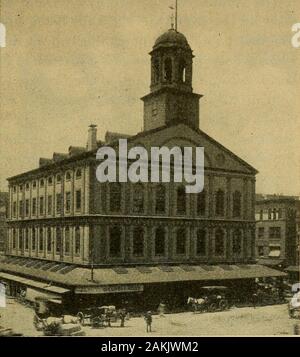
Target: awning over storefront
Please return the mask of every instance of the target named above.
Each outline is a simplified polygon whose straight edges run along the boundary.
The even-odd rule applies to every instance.
[[[49,292],[49,293],[62,294],[69,292],[69,290],[68,289],[56,286],[42,282],[32,280],[15,275],[2,272],[0,272],[0,280],[2,277],[2,279],[19,283],[23,285],[36,288]]]
[[[287,276],[287,274],[260,264],[250,264],[190,265],[174,265],[149,266],[143,265],[132,267],[123,266],[107,267],[95,267],[92,274],[91,268],[56,262],[43,261],[36,259],[31,259],[19,257],[7,257],[4,262],[0,260],[1,277],[4,273],[7,280],[21,279],[20,281],[26,285],[42,289],[54,293],[62,294],[71,290],[79,294],[100,294],[130,292],[136,292],[143,291],[145,284],[153,284],[192,281],[213,281],[262,278],[265,277],[280,277]],[[44,281],[49,281],[49,286],[47,283],[33,280],[31,278]],[[17,275],[27,276],[25,278],[21,277]],[[62,288],[56,285],[67,287]]]
[[[284,260],[282,259],[275,259],[267,258],[263,258],[258,260],[258,264],[269,266],[278,266],[283,264],[284,262]]]
[[[246,279],[268,277],[279,277],[286,276],[286,274],[260,265],[226,265],[210,266],[203,265],[199,266],[177,266],[124,268],[124,271],[118,273],[113,269],[96,269],[94,272],[94,285],[79,286],[75,288],[75,293],[82,294],[101,294],[136,291],[142,291],[144,284],[152,284],[191,281],[208,281],[225,280]]]

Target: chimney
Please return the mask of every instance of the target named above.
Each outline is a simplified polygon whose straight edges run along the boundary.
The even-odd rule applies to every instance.
[[[97,125],[92,124],[89,126],[88,133],[87,150],[89,151],[93,150],[97,148]]]

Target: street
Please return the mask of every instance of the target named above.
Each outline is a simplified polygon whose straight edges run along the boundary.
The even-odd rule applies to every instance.
[[[293,335],[294,326],[299,320],[290,319],[288,315],[286,304],[277,305],[254,308],[250,307],[238,308],[232,308],[228,311],[212,313],[196,314],[189,312],[174,314],[167,314],[162,317],[153,315],[152,332],[147,334],[146,331],[145,321],[142,317],[134,318],[125,321],[125,327],[121,328],[119,320],[110,327],[96,329],[89,326],[83,326],[86,336],[103,336],[107,337],[116,336],[221,336],[282,336]],[[34,314],[33,309],[24,306],[13,300],[8,300],[6,308],[1,308],[0,311],[1,316],[0,325],[5,328],[12,328],[16,333],[21,333],[25,336],[42,336],[44,333],[36,331],[32,323]]]

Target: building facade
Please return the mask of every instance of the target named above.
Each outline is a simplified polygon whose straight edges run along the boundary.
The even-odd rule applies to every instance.
[[[265,265],[272,266],[288,270],[292,276],[299,274],[299,249],[300,217],[300,202],[299,197],[286,196],[282,195],[256,195],[256,249],[258,262]],[[298,276],[296,280],[300,280]]]
[[[3,254],[5,250],[6,237],[7,233],[7,226],[6,219],[7,221],[8,201],[8,192],[0,192],[0,254]]]
[[[158,38],[151,53],[151,79],[150,94],[142,98],[144,105],[144,131],[132,136],[108,132],[103,143],[97,139],[97,130],[95,124],[89,127],[87,148],[71,146],[66,154],[54,153],[51,159],[41,159],[39,168],[8,179],[9,185],[9,228],[6,257],[1,265],[2,279],[17,282],[13,275],[26,275],[27,279],[23,284],[34,285],[31,281],[48,281],[59,290],[63,288],[80,299],[90,296],[112,299],[114,294],[139,293],[155,298],[158,290],[182,298],[196,287],[211,281],[253,281],[255,277],[281,276],[279,272],[255,265],[255,176],[258,171],[199,129],[199,109],[201,96],[192,91],[193,53],[184,35],[172,29]],[[128,182],[100,183],[95,176],[99,161],[95,159],[98,147],[109,145],[118,151],[119,138],[127,138],[128,149],[138,146],[144,148],[150,153],[152,147],[205,147],[205,167],[204,190],[198,194],[185,194],[184,183],[173,182],[174,165],[170,164],[171,180],[167,183],[132,183]]]

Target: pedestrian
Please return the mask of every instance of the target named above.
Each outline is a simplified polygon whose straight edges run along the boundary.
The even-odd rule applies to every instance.
[[[146,330],[147,334],[149,332],[151,332],[152,318],[152,316],[151,311],[149,311],[145,314],[144,318],[145,318],[146,326]]]
[[[162,302],[161,302],[158,307],[158,312],[160,316],[160,317],[164,317],[165,309],[166,305]]]
[[[252,299],[254,310],[256,308],[258,301],[258,296],[256,292],[255,291],[252,295]]]
[[[120,312],[120,322],[121,320],[120,325],[120,327],[124,327],[125,323],[126,313],[125,309],[122,309]]]

